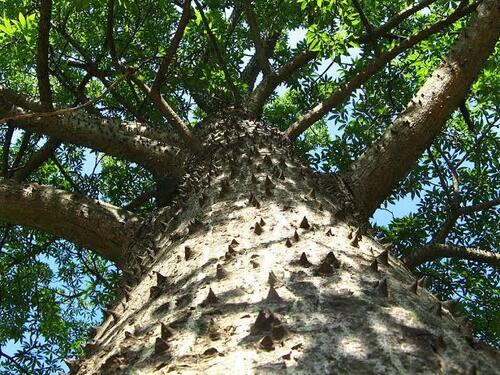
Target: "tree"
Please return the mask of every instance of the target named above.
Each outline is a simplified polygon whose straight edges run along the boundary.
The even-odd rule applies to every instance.
[[[499,355],[486,344],[498,345],[498,266],[498,182],[495,126],[498,121],[498,50],[494,50],[500,31],[500,8],[497,0],[466,2],[423,0],[404,8],[405,2],[333,1],[278,1],[275,8],[263,1],[142,3],[121,0],[74,2],[42,0],[35,6],[28,0],[4,5],[0,41],[5,48],[0,96],[1,143],[0,219],[4,222],[0,262],[2,269],[0,343],[15,340],[23,344],[16,356],[0,350],[4,372],[52,372],[60,366],[53,352],[77,354],[92,312],[77,309],[105,306],[102,324],[92,329],[82,357],[66,362],[74,374],[141,372],[206,373],[498,373]],[[420,196],[419,211],[381,228],[368,222],[378,207],[408,194]],[[290,30],[308,30],[294,49],[287,41]],[[91,172],[81,164],[90,158],[91,149],[103,162]],[[327,127],[341,126],[344,132],[332,139]],[[318,69],[323,61],[332,61],[323,73]],[[337,77],[328,75],[335,63]]]

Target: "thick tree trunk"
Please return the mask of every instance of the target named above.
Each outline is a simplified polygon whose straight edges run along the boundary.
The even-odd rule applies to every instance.
[[[236,374],[260,373],[341,374],[398,374],[413,373],[436,374],[499,374],[500,362],[496,356],[473,342],[467,323],[458,318],[417,282],[408,270],[381,245],[354,227],[349,198],[339,184],[324,186],[294,155],[290,143],[269,127],[227,114],[226,118],[207,122],[199,128],[210,158],[193,160],[188,179],[180,186],[184,196],[171,208],[151,217],[129,249],[129,271],[123,294],[87,346],[85,359],[73,365],[73,372],[80,374],[125,374],[179,373]]]

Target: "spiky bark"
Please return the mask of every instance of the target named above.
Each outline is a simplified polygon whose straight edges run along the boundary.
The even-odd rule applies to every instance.
[[[341,184],[325,186],[293,153],[290,143],[273,129],[263,124],[228,115],[206,123],[201,130],[210,160],[192,160],[189,176],[181,186],[183,199],[151,218],[134,244],[128,248],[127,276],[122,295],[86,348],[86,357],[73,365],[73,372],[79,374],[166,373],[243,374],[254,373],[347,374],[458,373],[498,373],[499,359],[473,342],[469,326],[418,283],[404,265],[392,256],[389,250],[367,236],[351,216],[352,206]]]

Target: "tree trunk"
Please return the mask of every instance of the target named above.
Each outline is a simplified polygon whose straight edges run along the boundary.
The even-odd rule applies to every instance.
[[[240,114],[230,113],[224,117],[205,122],[197,129],[209,156],[185,164],[193,166],[180,188],[182,198],[148,220],[136,235],[136,242],[129,247],[128,271],[122,294],[86,348],[84,359],[72,365],[73,372],[80,374],[140,374],[163,373],[246,374],[250,373],[351,374],[402,374],[406,373],[487,374],[499,373],[500,361],[492,352],[473,342],[468,324],[458,317],[414,279],[411,273],[381,245],[356,228],[349,197],[340,182],[322,183],[294,154],[291,144],[275,130],[264,124],[242,119]]]

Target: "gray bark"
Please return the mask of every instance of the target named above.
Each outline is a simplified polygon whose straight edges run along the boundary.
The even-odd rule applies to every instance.
[[[351,188],[359,209],[368,218],[390,193],[439,133],[454,110],[462,101],[495,46],[500,34],[500,6],[498,0],[485,0],[479,6],[475,16],[444,61],[433,73],[415,95],[407,107],[393,124],[387,128],[383,135],[352,164],[345,176]]]
[[[103,202],[88,198],[83,195],[53,188],[49,186],[34,184],[19,184],[12,181],[0,180],[0,220],[12,224],[22,225],[42,230],[71,241],[78,245],[90,248],[100,255],[116,263],[119,267],[123,266],[124,255],[123,251],[133,239],[140,222],[139,218],[128,211]]]
[[[205,124],[206,130],[215,136],[203,146],[211,151],[211,157],[191,165],[190,178],[182,184],[184,200],[152,217],[141,236],[125,252],[130,255],[127,264],[128,285],[86,348],[85,358],[73,364],[73,374],[165,373],[180,374],[402,374],[406,373],[445,374],[499,373],[499,357],[473,343],[468,325],[447,311],[437,298],[421,287],[412,287],[416,281],[410,272],[382,246],[340,218],[353,209],[343,204],[348,200],[338,185],[323,186],[300,161],[292,157],[293,149],[283,136],[263,124],[229,117]]]

